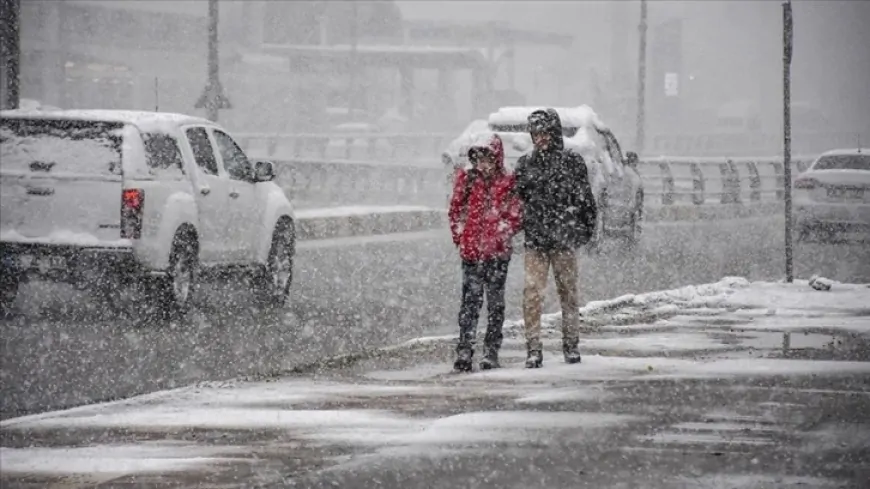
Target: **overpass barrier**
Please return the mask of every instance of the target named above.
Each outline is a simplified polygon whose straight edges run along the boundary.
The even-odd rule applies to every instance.
[[[276,181],[300,210],[300,239],[321,239],[420,231],[442,228],[446,225],[446,206],[450,188],[449,170],[440,165],[420,166],[345,160],[326,161],[289,159],[275,161],[277,173]],[[770,215],[782,212],[783,190],[783,161],[776,157],[730,158],[659,157],[642,159],[638,166],[644,189],[644,220],[648,222],[732,219]],[[323,208],[350,205],[349,215],[306,215],[305,209]],[[813,161],[814,157],[798,156],[792,159],[793,175],[797,175]]]
[[[275,161],[277,173],[276,181],[301,208],[343,205],[414,205],[444,208],[450,191],[450,170],[436,163],[425,166],[346,160],[283,159]],[[741,158],[713,158],[659,157],[642,159],[637,167],[643,182],[646,206],[684,206],[742,204],[783,200],[783,161],[776,157]],[[794,177],[804,170],[814,159],[810,156],[797,156],[792,159]]]

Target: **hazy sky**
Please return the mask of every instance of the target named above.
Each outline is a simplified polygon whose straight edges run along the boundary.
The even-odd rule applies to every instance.
[[[662,1],[650,0],[648,4],[650,24],[671,18],[682,18],[684,31],[683,64],[687,75],[692,74],[713,107],[729,100],[748,100],[757,105],[763,118],[772,121],[779,121],[782,104],[782,9],[779,1]],[[819,0],[794,2],[795,32],[795,50],[793,67],[793,100],[806,102],[824,110],[829,117],[843,124],[870,130],[870,1]],[[614,27],[610,22],[614,17],[623,24],[615,27],[616,32],[624,32],[626,39],[625,62],[635,73],[639,1],[515,1],[505,2],[483,1],[427,1],[410,0],[398,2],[406,17],[416,19],[502,21],[521,28],[566,33],[576,36],[578,44],[609,50]],[[614,9],[618,16],[609,15]]]
[[[624,97],[634,97],[637,59],[639,0],[591,1],[525,1],[401,0],[396,1],[406,19],[476,22],[501,21],[518,28],[575,35],[575,42],[571,51],[526,47],[517,69],[516,82],[531,103],[590,104],[590,80],[594,72],[606,90]],[[696,105],[717,108],[728,102],[745,102],[756,109],[767,127],[775,129],[782,119],[782,24],[781,3],[775,0],[681,1],[648,1],[650,26],[675,17],[683,20],[683,66],[682,93]],[[838,131],[853,129],[870,133],[870,1],[819,0],[794,2],[795,22],[795,54],[793,68],[793,100],[822,109]],[[205,16],[205,0],[78,0],[78,2],[145,10],[169,10]],[[240,2],[221,2],[224,20],[232,24]],[[202,32],[190,32],[191,39],[201,40]],[[148,53],[138,53],[137,59],[147,59]]]

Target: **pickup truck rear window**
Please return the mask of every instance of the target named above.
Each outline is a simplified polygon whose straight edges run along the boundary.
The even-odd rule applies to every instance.
[[[143,141],[145,148],[146,161],[149,168],[154,172],[163,174],[167,173],[180,175],[183,174],[183,159],[178,145],[176,139],[169,135],[156,133],[143,133]]]
[[[110,122],[54,119],[4,118],[0,123],[0,169],[7,171],[85,174],[122,175],[122,140],[123,124]]]

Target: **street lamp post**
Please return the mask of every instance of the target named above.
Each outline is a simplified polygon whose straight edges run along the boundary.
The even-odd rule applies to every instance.
[[[635,146],[637,154],[642,154],[645,140],[645,92],[646,70],[647,18],[647,4],[646,0],[641,0],[640,22],[638,27],[639,33],[639,45],[637,93],[637,109],[636,132]]]
[[[783,11],[783,131],[783,150],[784,162],[783,166],[785,223],[785,254],[786,282],[793,283],[793,252],[792,229],[792,190],[791,155],[791,141],[790,86],[792,53],[793,25],[792,8],[790,0],[782,3]]]
[[[358,2],[352,2],[352,15],[351,38],[350,73],[347,94],[348,92],[348,112],[353,120],[354,112],[358,107],[358,99],[359,93],[357,89],[359,84],[358,47],[359,37]]]
[[[4,66],[4,74],[3,72],[5,96],[1,103],[4,109],[15,109],[19,107],[20,97],[20,0],[2,0],[2,9],[0,9],[0,21],[2,21],[2,38],[0,42],[2,46],[2,58]]]
[[[194,106],[199,109],[203,108],[207,109],[207,117],[214,122],[218,120],[219,110],[232,108],[229,100],[224,94],[222,85],[219,78],[218,26],[219,17],[218,0],[209,0],[208,5],[208,48],[207,85]]]

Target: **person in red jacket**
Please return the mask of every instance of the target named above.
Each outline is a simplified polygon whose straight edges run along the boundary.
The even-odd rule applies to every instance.
[[[514,176],[505,171],[503,142],[495,133],[484,133],[477,136],[469,147],[468,154],[472,168],[467,171],[460,169],[457,173],[449,209],[449,220],[454,244],[459,248],[463,271],[462,300],[458,321],[460,331],[454,370],[467,372],[471,370],[478,318],[486,294],[488,318],[481,369],[498,368],[498,352],[501,346],[505,308],[504,293],[509,264],[512,252],[511,240],[521,227],[521,204],[514,192]]]

